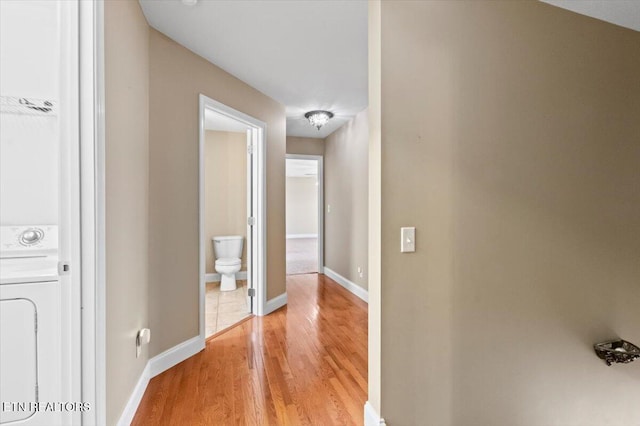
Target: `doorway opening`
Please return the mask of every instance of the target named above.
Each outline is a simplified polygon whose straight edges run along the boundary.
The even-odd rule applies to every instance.
[[[265,142],[265,123],[200,94],[199,182],[199,232],[200,246],[199,255],[200,337],[203,341],[235,325],[252,315],[262,315],[266,296],[264,255],[265,251]]]
[[[286,275],[316,273],[324,273],[323,247],[324,243],[323,172],[323,157],[318,155],[309,155],[287,154],[286,159]]]

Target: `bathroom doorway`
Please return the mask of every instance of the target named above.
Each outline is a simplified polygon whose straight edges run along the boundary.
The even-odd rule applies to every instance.
[[[323,248],[324,233],[323,182],[323,156],[309,155],[287,154],[286,160],[286,275],[317,273],[324,273]]]
[[[266,292],[264,286],[264,254],[265,234],[264,193],[265,123],[200,94],[199,190],[200,273],[200,337],[203,341],[210,337],[218,335],[252,315],[262,315]]]

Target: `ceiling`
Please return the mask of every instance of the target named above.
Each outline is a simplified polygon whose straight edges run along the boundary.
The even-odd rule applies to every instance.
[[[326,137],[367,106],[367,0],[317,0],[313,1],[293,0],[200,0],[193,6],[184,5],[180,0],[139,0],[147,20],[151,26],[255,88],[286,106],[287,124],[287,135],[320,138]],[[640,32],[640,0],[541,0],[547,3],[635,30]],[[336,114],[330,122],[319,130],[311,126],[304,117],[304,112],[324,108]]]
[[[640,0],[542,0],[543,2],[601,20],[638,31],[640,31]]]
[[[322,0],[310,1],[272,0],[218,1],[200,0],[193,6],[187,6],[179,0],[139,0],[146,18],[151,26],[211,62],[286,106],[287,124],[287,135],[324,138],[368,106],[367,31],[367,0]],[[319,131],[310,125],[304,117],[304,113],[316,109],[329,110],[335,114],[334,118]]]
[[[286,159],[286,177],[317,177],[317,162],[314,160],[288,159]]]

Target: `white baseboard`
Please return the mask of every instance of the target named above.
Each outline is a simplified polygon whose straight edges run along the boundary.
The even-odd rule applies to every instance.
[[[149,361],[150,367],[150,377],[152,378],[194,355],[204,349],[205,345],[203,340],[198,336],[196,336],[175,346],[150,359]]]
[[[380,416],[372,405],[367,401],[364,406],[364,426],[386,426],[385,420],[382,418]]]
[[[318,234],[287,234],[286,237],[288,239],[293,239],[312,238],[317,238],[318,236]]]
[[[267,315],[287,304],[288,299],[287,297],[287,293],[284,293],[266,302],[263,315]]]
[[[221,280],[221,275],[218,273],[208,273],[206,274],[205,275],[205,281],[206,283],[211,282],[220,282]],[[239,271],[236,275],[236,279],[242,280],[246,280],[247,278],[247,271]]]
[[[359,286],[336,272],[325,266],[324,269],[324,274],[339,284],[362,300],[368,303],[368,291]]]
[[[117,426],[130,426],[135,414],[144,394],[150,379],[150,364],[148,361],[145,367],[135,386],[133,391],[117,424]]]
[[[133,419],[150,380],[152,378],[194,355],[204,349],[204,343],[200,337],[196,336],[171,348],[152,358],[148,361],[133,391],[117,424],[119,426],[129,426]]]

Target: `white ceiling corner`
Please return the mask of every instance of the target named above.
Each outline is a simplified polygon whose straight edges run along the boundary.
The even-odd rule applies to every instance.
[[[291,0],[201,0],[193,6],[186,6],[179,0],[139,0],[147,21],[154,28],[265,94],[285,105],[287,118],[287,135],[294,136],[324,138],[368,106],[367,93],[367,0],[317,0],[313,1]],[[305,112],[318,109],[330,110],[336,116],[319,131],[310,125],[304,117]]]

